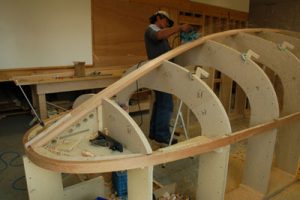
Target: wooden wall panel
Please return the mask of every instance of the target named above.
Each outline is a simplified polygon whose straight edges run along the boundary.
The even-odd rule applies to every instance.
[[[221,25],[221,21],[226,22],[233,18],[239,21],[243,21],[247,20],[247,13],[224,8],[191,2],[187,0],[157,1],[131,0],[116,0],[112,1],[106,0],[92,0],[93,34],[93,54],[94,66],[98,67],[107,66],[126,65],[130,66],[147,59],[144,44],[144,32],[148,25],[149,24],[148,19],[152,14],[159,10],[166,10],[174,21],[175,23],[186,23],[195,24],[195,19],[197,23],[201,23],[200,32],[205,33],[204,21],[206,16],[210,16],[212,19],[217,20],[217,24],[212,25],[213,30],[209,31],[211,33],[220,31],[225,29],[226,24]],[[193,17],[189,20],[182,20],[182,17],[189,18],[185,16],[180,16],[180,12],[188,12],[192,14],[201,13],[202,17],[200,18]],[[174,38],[173,36],[170,40],[171,46],[179,46],[179,41],[172,42]],[[214,24],[214,20],[210,21]]]
[[[158,8],[147,4],[143,5],[132,2],[117,0],[112,1],[110,0],[93,0],[93,9],[92,13],[93,21],[93,29],[94,37],[93,35],[94,61],[94,66],[99,67],[104,66],[127,65],[133,65],[141,61],[146,59],[146,54],[144,44],[144,32],[149,23],[148,24],[148,19]]]

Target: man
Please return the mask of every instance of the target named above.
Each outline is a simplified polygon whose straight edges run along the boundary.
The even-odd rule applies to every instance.
[[[168,38],[176,33],[181,32],[179,31],[187,32],[191,29],[188,24],[178,25],[173,26],[173,21],[169,17],[168,13],[164,11],[157,11],[154,15],[150,17],[150,25],[146,30],[144,35],[145,43],[148,59],[153,59],[169,51],[171,48],[168,41]],[[161,143],[169,144],[170,138],[171,137],[169,127],[169,123],[172,115],[173,109],[173,104],[172,95],[170,94],[158,91],[155,91],[155,101],[153,105],[153,109],[150,124],[150,129],[149,138]],[[172,139],[171,145],[177,143],[177,139]]]

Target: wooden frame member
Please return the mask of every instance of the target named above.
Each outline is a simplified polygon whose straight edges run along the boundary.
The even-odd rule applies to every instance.
[[[182,66],[189,65],[213,66],[220,71],[238,83],[245,92],[249,100],[251,107],[250,126],[268,121],[279,117],[279,109],[276,94],[270,81],[266,75],[260,67],[252,61],[250,56],[243,61],[242,53],[216,42],[208,40],[201,46],[192,49],[177,57],[175,62],[179,62]],[[266,134],[248,139],[246,166],[243,183],[263,193],[267,191],[269,180],[269,176],[271,168],[272,160],[276,137],[276,129]],[[260,163],[259,166],[253,163]],[[260,97],[264,95],[264,99]]]
[[[284,43],[284,40],[277,44],[260,37],[264,32],[253,35],[245,33],[240,33],[234,36],[217,39],[219,42],[243,52],[250,48],[260,55],[259,59],[254,59],[269,68],[277,74],[280,79],[283,86],[283,105],[280,115],[283,116],[299,111],[300,92],[299,90],[300,82],[296,77],[300,76],[300,60],[291,53],[289,48],[281,49],[279,45]],[[278,139],[275,159],[276,159],[275,166],[293,176],[296,176],[298,167],[300,147],[299,144],[300,137],[298,133],[300,126],[299,124],[294,124],[287,127],[283,127],[279,129]],[[281,34],[268,32],[269,35],[275,36],[275,35],[281,38]],[[284,39],[290,38],[290,36],[285,36]],[[298,39],[294,38],[295,42]],[[284,184],[290,184],[289,182]]]
[[[200,79],[195,75],[189,76],[189,71],[180,66],[166,60],[158,69],[154,70],[140,79],[138,81],[139,87],[143,87],[165,92],[172,93],[184,102],[191,110],[195,115],[201,126],[202,135],[207,137],[207,138],[220,137],[225,134],[231,134],[231,129],[229,119],[220,101],[210,88]],[[199,157],[198,182],[197,198],[202,199],[224,199],[226,182],[226,176],[221,174],[227,174],[227,170],[229,151],[229,146],[225,146],[220,151],[204,154]],[[136,89],[136,85],[134,83],[118,94],[116,100],[123,104],[128,102],[130,96]]]

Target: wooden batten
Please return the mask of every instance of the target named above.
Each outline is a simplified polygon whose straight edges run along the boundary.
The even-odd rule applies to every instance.
[[[273,129],[293,123],[297,123],[300,119],[300,112],[298,112],[293,114],[262,124],[232,133],[232,134],[220,137],[216,137],[211,139],[203,138],[205,139],[198,139],[199,145],[191,145],[193,146],[184,145],[184,149],[180,144],[177,150],[175,145],[170,152],[166,149],[167,152],[160,150],[154,152],[150,155],[135,155],[132,157],[128,157],[111,160],[104,160],[100,162],[91,161],[71,162],[60,160],[47,159],[47,158],[34,152],[32,148],[26,149],[26,153],[32,162],[46,169],[71,173],[94,173],[114,171],[118,171],[128,169],[142,168],[148,166],[156,165],[181,159],[208,152],[221,147],[238,142]],[[24,138],[24,143],[28,142],[28,137],[32,131],[38,131],[39,127],[34,127],[27,132]],[[55,121],[53,119],[47,122]]]
[[[72,69],[73,66],[58,66],[54,67],[41,67],[27,68],[23,68],[5,69],[0,69],[0,82],[8,81],[12,79],[12,77],[17,76],[29,76],[37,74],[47,74],[52,72],[57,73],[57,72],[62,73],[67,73],[69,74]]]

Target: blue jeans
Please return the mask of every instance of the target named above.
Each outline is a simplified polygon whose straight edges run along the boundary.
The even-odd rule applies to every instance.
[[[173,109],[173,101],[172,96],[171,94],[158,91],[154,91],[155,93],[155,103],[154,101],[150,125],[150,132],[149,137],[160,141],[169,141],[170,137],[169,123],[172,115]]]

